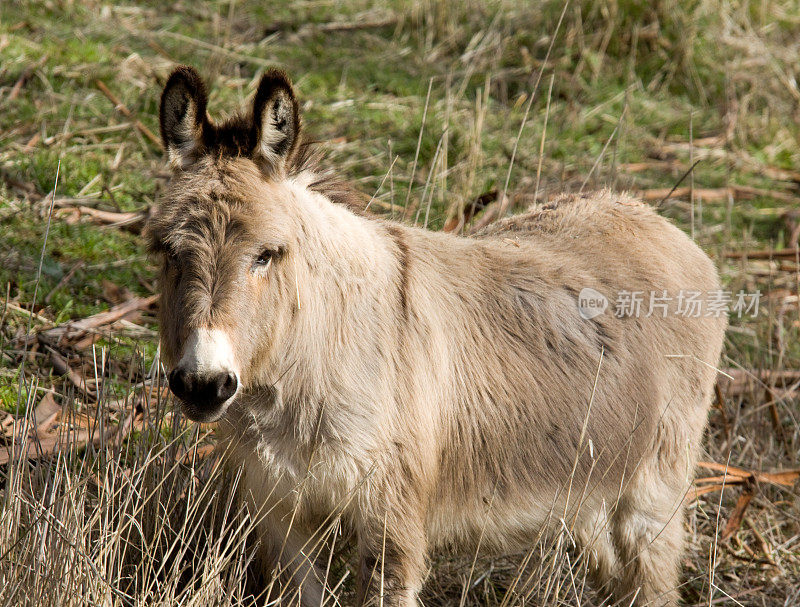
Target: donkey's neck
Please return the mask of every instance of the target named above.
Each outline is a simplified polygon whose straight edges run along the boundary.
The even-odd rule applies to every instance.
[[[338,440],[355,435],[354,426],[376,426],[377,417],[391,414],[377,407],[377,402],[394,402],[397,383],[395,379],[402,361],[406,298],[406,255],[400,226],[357,215],[341,205],[333,204],[322,194],[310,190],[301,182],[289,183],[289,187],[301,213],[303,241],[299,242],[296,263],[297,286],[299,303],[289,338],[277,356],[281,375],[276,382],[280,397],[275,409],[284,419],[289,416],[297,438],[308,440],[318,435]],[[334,427],[329,420],[347,420],[343,427]]]

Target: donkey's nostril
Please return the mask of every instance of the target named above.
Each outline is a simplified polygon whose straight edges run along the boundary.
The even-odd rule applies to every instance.
[[[218,397],[220,401],[224,401],[231,397],[236,392],[238,385],[238,381],[236,375],[233,373],[227,373],[221,375],[218,380]]]
[[[191,377],[183,368],[176,368],[169,373],[168,380],[170,390],[178,397],[184,399],[188,397],[192,389],[192,384]]]

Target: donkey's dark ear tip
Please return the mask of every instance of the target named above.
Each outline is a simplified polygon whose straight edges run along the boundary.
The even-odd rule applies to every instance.
[[[187,65],[178,65],[172,72],[168,80],[168,85],[170,82],[175,83],[179,81],[184,81],[188,82],[201,80],[198,72],[194,67]]]
[[[261,84],[267,81],[275,83],[281,83],[291,88],[292,84],[290,77],[284,70],[277,68],[270,68],[262,75]]]
[[[173,91],[177,91],[183,89],[189,94],[194,97],[205,97],[205,85],[200,75],[193,67],[185,65],[181,65],[173,70],[165,85],[162,97]]]
[[[260,79],[256,94],[255,103],[257,109],[257,113],[263,108],[259,107],[278,91],[282,90],[293,96],[293,88],[291,80],[287,74],[282,70],[275,68],[271,68],[264,73]]]
[[[271,67],[261,75],[261,83],[268,82],[282,82],[288,86],[292,86],[292,80],[286,72],[279,68],[275,67]]]

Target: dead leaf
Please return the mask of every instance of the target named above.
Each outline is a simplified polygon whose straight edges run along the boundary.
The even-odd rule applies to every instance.
[[[61,412],[61,406],[56,403],[52,392],[46,392],[34,410],[34,421],[37,433],[40,434],[47,432],[51,429]]]
[[[735,533],[741,525],[746,510],[754,495],[754,488],[752,483],[747,483],[737,501],[736,505],[721,534],[720,539],[724,542]]]

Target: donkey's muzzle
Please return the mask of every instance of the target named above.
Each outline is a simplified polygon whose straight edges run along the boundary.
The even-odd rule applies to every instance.
[[[222,412],[222,405],[236,393],[238,386],[238,380],[234,373],[226,371],[200,374],[191,372],[179,367],[169,373],[169,388],[183,402],[186,415],[195,421],[214,421]]]

